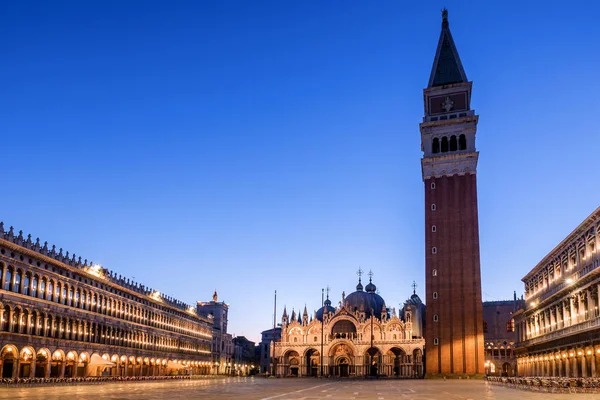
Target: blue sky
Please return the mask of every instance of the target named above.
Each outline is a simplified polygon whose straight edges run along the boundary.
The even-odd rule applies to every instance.
[[[600,186],[595,183],[599,139],[600,85],[597,19],[600,7],[596,2],[504,2],[214,1],[11,1],[0,5],[0,36],[2,89],[0,119],[3,188],[0,221],[187,302],[209,299],[214,288],[230,306],[230,332],[255,339],[272,325],[273,291],[278,289],[278,321],[283,306],[314,310],[320,306],[321,287],[330,285],[334,304],[355,288],[357,267],[374,270],[374,281],[390,307],[396,307],[411,294],[413,279],[424,296],[424,215],[419,126],[423,114],[422,91],[427,83],[440,30],[440,8],[448,7],[450,26],[468,78],[474,82],[472,105],[480,117],[477,141],[481,255],[484,300],[506,299],[524,290],[519,279],[599,205]]]

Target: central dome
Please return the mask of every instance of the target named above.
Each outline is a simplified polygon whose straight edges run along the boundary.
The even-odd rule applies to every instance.
[[[359,312],[364,312],[366,317],[368,318],[372,315],[380,319],[381,317],[382,310],[385,305],[384,299],[375,292],[376,288],[375,285],[370,282],[367,286],[367,292],[363,291],[363,287],[359,279],[359,283],[357,286],[357,290],[346,297],[344,301],[344,306],[352,312],[358,311]]]

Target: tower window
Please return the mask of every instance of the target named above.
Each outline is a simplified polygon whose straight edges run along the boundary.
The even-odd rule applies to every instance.
[[[439,140],[438,138],[434,138],[432,142],[432,153],[437,154],[435,153],[439,153]]]
[[[432,272],[433,277],[434,276],[437,276],[437,269],[434,269]]]
[[[433,316],[433,320],[434,322],[438,322],[439,319],[437,314]]]
[[[438,338],[434,338],[433,343],[435,345],[439,345],[439,340]]]
[[[431,204],[431,210],[434,211],[436,210],[436,205],[435,204]]]
[[[436,226],[437,225],[432,225],[431,230],[432,232],[436,232],[437,231]]]
[[[437,248],[436,247],[432,247],[432,254],[437,254]]]
[[[441,153],[448,152],[448,139],[447,137],[443,137],[441,143]]]
[[[458,148],[456,135],[452,135],[450,139],[450,151],[456,151]]]
[[[433,295],[433,299],[438,299],[438,292],[434,292]]]
[[[458,141],[459,149],[460,150],[465,150],[466,148],[466,138],[464,134],[461,134],[459,137],[459,143]]]
[[[432,182],[430,186],[432,188],[430,189],[435,189],[436,187],[436,186],[435,182]]]

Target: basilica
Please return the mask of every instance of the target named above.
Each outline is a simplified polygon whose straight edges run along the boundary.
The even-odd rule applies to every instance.
[[[302,316],[294,312],[288,317],[287,310],[283,311],[281,340],[273,344],[273,371],[279,376],[335,376],[339,377],[364,376],[390,376],[410,378],[423,378],[424,328],[423,324],[425,308],[415,291],[399,311],[387,308],[384,300],[378,293],[370,272],[369,283],[363,288],[359,272],[359,281],[355,291],[347,296],[342,292],[342,300],[337,308],[333,307],[328,295],[323,305],[310,319],[305,306]]]

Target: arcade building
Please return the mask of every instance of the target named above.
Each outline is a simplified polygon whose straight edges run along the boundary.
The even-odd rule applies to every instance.
[[[377,289],[371,278],[364,289],[359,274],[359,281],[355,291],[347,296],[343,293],[339,308],[332,307],[328,294],[323,306],[310,319],[305,306],[302,316],[293,312],[289,318],[286,309],[283,311],[281,340],[274,342],[274,371],[279,376],[332,376],[337,377],[382,376],[410,378],[422,378],[424,374],[423,361],[423,354],[425,342],[423,321],[425,312],[424,305],[415,293],[407,300],[397,315],[394,308],[388,309],[384,300],[376,291]]]
[[[211,358],[213,321],[198,314],[196,308],[112,272],[69,253],[23,235],[22,231],[15,235],[12,226],[6,233],[0,221],[0,370],[3,378],[50,378],[104,376],[147,376],[214,373],[216,367]]]

